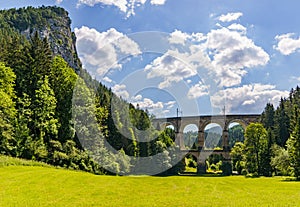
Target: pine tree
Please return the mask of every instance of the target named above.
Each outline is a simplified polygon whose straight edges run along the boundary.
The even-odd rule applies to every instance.
[[[274,118],[275,112],[274,107],[271,103],[267,103],[267,104],[261,116],[261,122],[266,129],[270,128],[273,129],[274,127]]]
[[[286,112],[284,104],[285,100],[281,99],[280,104],[275,113],[275,118],[274,116],[275,121],[274,130],[274,136],[277,144],[282,147],[285,147],[287,139],[288,139],[290,135],[289,130],[290,120],[288,115]]]
[[[292,133],[287,142],[288,151],[290,160],[290,164],[292,168],[293,175],[298,179],[296,180],[300,180],[300,121],[299,110],[296,106],[294,109],[295,118],[296,120],[296,124],[293,128],[293,129]]]
[[[20,74],[22,78],[20,86],[22,87],[22,93],[24,92],[33,98],[35,91],[38,87],[38,82],[46,76],[50,77],[51,73],[51,69],[52,55],[51,50],[46,38],[40,39],[38,32],[35,32],[33,36],[30,39],[30,44],[26,45],[23,50],[25,57],[23,57],[23,66],[18,70],[21,70],[18,75]]]

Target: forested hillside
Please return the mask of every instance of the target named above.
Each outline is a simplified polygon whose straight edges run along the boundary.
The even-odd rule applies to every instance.
[[[93,79],[82,67],[77,55],[75,44],[76,38],[70,27],[71,20],[64,9],[56,7],[45,7],[37,8],[27,7],[29,8],[13,9],[0,11],[0,152],[5,155],[41,161],[54,165],[97,173],[134,173],[137,157],[149,157],[162,152],[167,148],[177,149],[174,143],[174,132],[168,130],[159,134],[151,125],[149,114],[117,97],[107,88]],[[175,158],[170,155],[165,150],[163,162],[167,169]],[[92,152],[82,145],[82,140],[93,140],[89,145],[98,148]],[[178,173],[185,166],[179,164],[166,173]],[[111,153],[105,146],[105,141],[121,153]],[[91,114],[89,126],[79,121],[86,118],[86,114]],[[111,107],[112,99],[117,107]],[[87,104],[80,105],[83,99]],[[71,116],[75,109],[76,115]],[[95,136],[100,138],[95,141]]]

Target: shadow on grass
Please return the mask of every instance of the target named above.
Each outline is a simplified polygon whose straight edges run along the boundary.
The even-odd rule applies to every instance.
[[[228,176],[218,173],[212,173],[200,174],[188,172],[189,173],[182,173],[178,176],[194,177],[226,177]]]
[[[283,182],[296,182],[300,183],[300,178],[296,179],[298,178],[292,177],[288,177],[284,178],[280,181]]]

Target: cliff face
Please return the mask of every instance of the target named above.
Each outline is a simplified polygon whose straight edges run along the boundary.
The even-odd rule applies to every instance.
[[[71,21],[68,15],[68,12],[62,8],[56,7],[43,7],[37,8],[29,7],[27,8],[13,9],[0,11],[0,27],[9,27],[14,28],[24,35],[28,38],[36,31],[40,34],[41,37],[47,37],[51,48],[55,55],[59,55],[63,57],[68,64],[77,72],[81,69],[81,63],[78,57],[75,44],[76,40],[75,34],[71,30]]]

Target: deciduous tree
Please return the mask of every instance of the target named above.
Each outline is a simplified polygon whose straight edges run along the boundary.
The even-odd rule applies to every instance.
[[[257,173],[260,175],[265,174],[263,166],[263,162],[264,164],[266,159],[265,154],[268,144],[267,139],[267,132],[263,125],[259,123],[252,123],[246,128],[245,137],[245,147],[246,165],[246,169],[247,169],[249,173]]]

